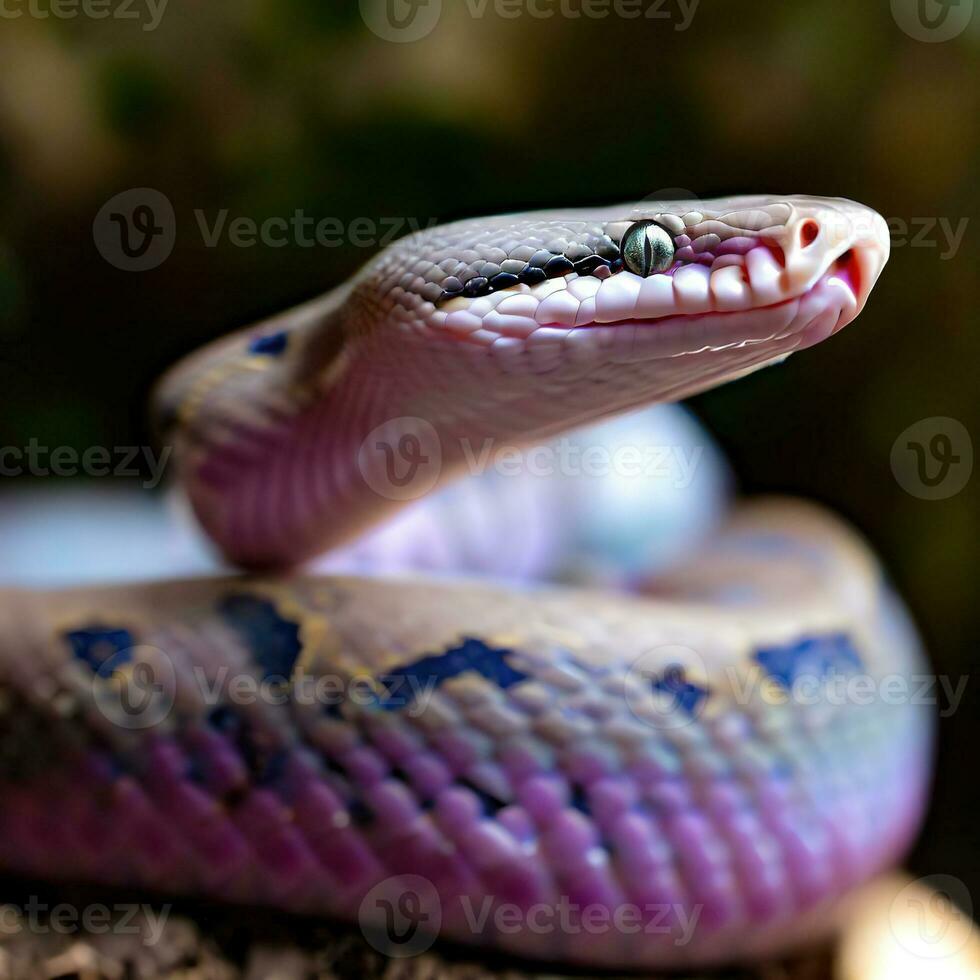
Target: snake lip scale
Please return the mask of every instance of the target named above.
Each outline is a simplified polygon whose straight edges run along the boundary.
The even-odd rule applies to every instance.
[[[220,553],[251,576],[0,594],[0,868],[17,874],[87,881],[356,920],[379,949],[434,936],[538,960],[602,969],[665,969],[733,962],[784,951],[832,930],[849,891],[898,859],[916,832],[928,793],[933,725],[924,708],[879,698],[828,697],[836,682],[905,680],[926,668],[914,629],[863,541],[828,515],[802,502],[747,502],[721,520],[728,478],[710,451],[690,488],[672,496],[656,478],[611,476],[587,486],[566,473],[457,481],[472,465],[471,446],[532,447],[561,436],[587,448],[653,438],[710,450],[709,439],[652,407],[736,379],[831,337],[860,314],[888,258],[888,229],[875,211],[839,198],[762,195],[469,218],[394,242],[332,293],[212,344],[169,372],[153,396],[160,429],[174,446],[185,499]],[[244,702],[221,680],[230,676],[288,696]],[[332,682],[339,698],[299,697],[307,681]],[[331,574],[286,573],[326,551]],[[386,911],[412,909],[412,928],[385,930]]]

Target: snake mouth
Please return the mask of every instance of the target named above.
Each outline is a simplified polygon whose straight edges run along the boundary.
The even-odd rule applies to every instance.
[[[512,350],[559,343],[573,355],[605,354],[615,361],[640,360],[700,353],[785,339],[788,350],[811,346],[839,331],[860,313],[887,259],[887,244],[877,228],[872,236],[841,236],[819,256],[806,256],[806,265],[799,261],[800,252],[808,247],[812,230],[800,231],[796,252],[774,241],[758,241],[712,266],[680,265],[664,273],[643,278],[626,271],[603,277],[574,275],[532,287],[520,286],[474,300],[455,300],[439,313],[437,325],[464,340]]]
[[[704,313],[672,314],[651,318],[628,318],[600,323],[596,322],[575,327],[569,335],[606,329],[617,332],[617,346],[621,353],[617,360],[639,360],[697,354],[782,340],[791,341],[793,349],[803,349],[825,340],[853,321],[864,307],[873,284],[872,267],[853,247],[842,253],[818,279],[801,293],[779,301],[737,311],[709,311]],[[622,357],[628,343],[630,357]]]

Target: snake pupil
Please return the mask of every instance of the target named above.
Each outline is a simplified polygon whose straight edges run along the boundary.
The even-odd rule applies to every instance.
[[[643,220],[632,224],[623,237],[621,249],[624,265],[634,274],[645,277],[668,269],[674,261],[675,247],[672,236],[663,226],[652,220]]]

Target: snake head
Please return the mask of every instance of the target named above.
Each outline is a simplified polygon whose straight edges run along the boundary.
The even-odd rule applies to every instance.
[[[830,336],[856,317],[889,256],[886,222],[873,211],[848,201],[805,197],[748,197],[723,200],[530,213],[462,221],[416,233],[387,247],[352,280],[329,294],[206,348],[170,373],[157,389],[156,418],[175,446],[196,513],[227,554],[249,566],[289,564],[355,535],[390,505],[388,498],[365,492],[364,447],[415,445],[425,438],[439,447],[439,479],[444,483],[465,471],[467,446],[525,444],[656,401],[676,400],[753,371]],[[271,488],[305,499],[308,491],[322,504],[291,508]],[[252,519],[256,507],[268,518]]]
[[[827,338],[858,316],[887,260],[890,240],[885,222],[875,211],[846,200],[791,196],[652,203],[597,209],[529,213],[463,221],[424,231],[395,244],[366,269],[354,291],[354,310],[360,297],[371,323],[383,307],[385,327],[429,344],[452,343],[478,347],[512,371],[533,362],[540,374],[570,361],[585,365],[655,361],[689,355],[675,373],[689,375],[682,394],[733,377]]]

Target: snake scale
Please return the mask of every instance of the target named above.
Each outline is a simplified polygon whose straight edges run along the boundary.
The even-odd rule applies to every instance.
[[[161,430],[176,449],[182,486],[201,526],[243,576],[44,592],[8,589],[0,599],[0,869],[23,875],[183,894],[356,921],[396,946],[433,935],[522,957],[594,968],[672,968],[735,961],[779,952],[832,929],[841,896],[902,856],[922,817],[931,765],[931,721],[925,710],[881,692],[926,669],[914,631],[874,560],[855,534],[813,506],[787,501],[748,502],[657,577],[579,562],[561,495],[516,534],[488,495],[480,513],[450,511],[449,539],[484,525],[492,577],[469,576],[460,552],[441,546],[430,526],[399,552],[382,531],[362,563],[388,575],[285,573],[323,551],[346,554],[398,517],[445,495],[472,462],[469,446],[528,447],[655,403],[677,401],[823,341],[858,316],[888,257],[888,230],[876,212],[842,199],[761,196],[508,215],[432,227],[389,245],[348,282],[324,297],[209,346],[166,376],[153,401]],[[574,582],[554,582],[561,568],[579,567]],[[635,542],[656,536],[637,521]]]

